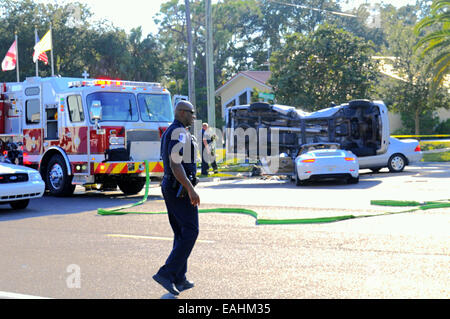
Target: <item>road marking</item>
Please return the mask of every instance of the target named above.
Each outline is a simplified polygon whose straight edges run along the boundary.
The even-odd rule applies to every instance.
[[[137,235],[117,234],[107,234],[108,237],[124,238],[141,239],[164,240],[162,241],[173,241],[173,238],[167,237],[149,236]],[[198,239],[197,238],[196,242],[203,243],[207,243],[211,244],[216,242],[215,241]]]
[[[30,295],[14,293],[8,292],[0,291],[0,299],[51,299],[49,298],[43,297]]]

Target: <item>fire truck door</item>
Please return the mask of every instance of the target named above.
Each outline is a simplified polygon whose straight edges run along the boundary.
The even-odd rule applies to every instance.
[[[43,122],[42,124],[41,107],[39,96],[33,97],[30,96],[25,100],[23,105],[25,110],[23,118],[23,124],[24,146],[24,151],[30,155],[36,154],[40,154],[42,143],[43,134],[42,128]],[[17,103],[21,103],[21,101],[17,101]]]
[[[88,146],[88,128],[85,121],[89,119],[85,118],[85,113],[83,107],[81,95],[69,95],[66,99],[66,104],[64,108],[64,115],[61,113],[60,125],[62,126],[61,146],[64,148],[67,154],[80,155],[86,155],[88,151],[87,144]]]

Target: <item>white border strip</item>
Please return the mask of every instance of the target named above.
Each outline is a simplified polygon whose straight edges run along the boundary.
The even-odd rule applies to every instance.
[[[50,298],[42,297],[38,296],[28,295],[15,293],[0,291],[0,299],[52,299]]]

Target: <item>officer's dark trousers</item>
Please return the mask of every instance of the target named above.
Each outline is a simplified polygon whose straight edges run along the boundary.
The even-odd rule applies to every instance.
[[[198,208],[191,205],[188,195],[182,198],[176,198],[176,190],[172,189],[167,180],[163,179],[162,188],[162,192],[168,212],[169,221],[174,233],[174,240],[172,250],[164,265],[159,269],[158,273],[162,276],[169,279],[175,283],[181,283],[186,279],[187,265],[188,258],[193,248],[199,232],[198,217]]]

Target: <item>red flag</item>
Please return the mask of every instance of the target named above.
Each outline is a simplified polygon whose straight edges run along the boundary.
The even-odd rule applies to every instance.
[[[2,71],[9,71],[15,69],[16,65],[17,54],[17,50],[16,41],[13,42],[13,43],[6,54],[6,55],[2,62]]]

